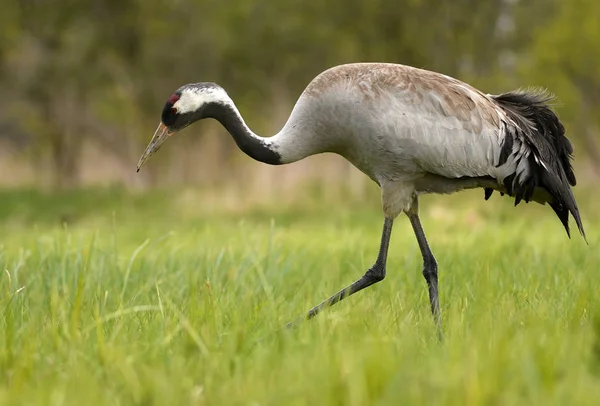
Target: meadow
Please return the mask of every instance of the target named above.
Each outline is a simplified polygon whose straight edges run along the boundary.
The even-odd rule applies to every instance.
[[[511,200],[495,195],[486,203],[480,190],[449,197],[426,197],[421,200],[422,221],[439,264],[441,301],[445,339],[438,343],[428,303],[419,250],[406,217],[397,219],[391,241],[386,279],[290,330],[282,326],[362,275],[375,259],[382,223],[377,192],[364,201],[326,199],[317,193],[307,193],[299,204],[243,207],[235,211],[206,203],[203,191],[158,191],[134,194],[113,188],[49,194],[37,191],[0,191],[0,405],[282,405],[596,405],[600,400],[600,277],[599,225],[592,194],[576,190],[588,234],[589,246],[575,231],[570,241],[550,208],[532,204],[513,207]]]

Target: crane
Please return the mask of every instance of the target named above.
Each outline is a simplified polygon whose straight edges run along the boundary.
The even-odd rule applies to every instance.
[[[231,135],[240,149],[253,159],[271,165],[290,164],[312,155],[329,152],[339,154],[379,185],[384,219],[379,251],[373,266],[359,279],[308,311],[307,318],[312,318],[323,309],[384,279],[393,221],[402,213],[406,214],[413,228],[423,261],[422,272],[428,287],[429,302],[435,323],[441,332],[441,316],[438,292],[438,265],[427,240],[418,214],[418,197],[424,193],[449,194],[466,189],[483,188],[485,201],[496,191],[514,198],[515,207],[522,201],[548,204],[555,212],[570,238],[569,213],[573,216],[579,231],[587,242],[578,207],[571,188],[577,184],[571,164],[573,148],[559,119],[548,105],[554,96],[541,89],[517,90],[497,95],[486,94],[455,78],[439,73],[404,65],[387,63],[350,63],[329,68],[315,77],[300,95],[286,123],[278,133],[270,137],[261,137],[249,129],[229,95],[221,86],[211,82],[194,83],[183,85],[168,98],[162,111],[161,121],[138,164],[138,171],[147,159],[158,150],[166,139],[200,119],[211,118],[218,120]]]

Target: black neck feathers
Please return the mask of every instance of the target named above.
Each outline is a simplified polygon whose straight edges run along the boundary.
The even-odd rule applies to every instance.
[[[272,165],[281,165],[281,155],[275,151],[264,140],[250,132],[237,111],[231,105],[220,103],[212,103],[205,106],[204,116],[213,118],[220,122],[223,126],[232,136],[237,145],[245,154],[258,161]]]

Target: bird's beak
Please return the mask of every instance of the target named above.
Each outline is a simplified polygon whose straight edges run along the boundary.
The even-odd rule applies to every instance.
[[[145,161],[157,151],[168,137],[175,133],[166,126],[161,122],[155,132],[143,155],[141,157],[138,163],[137,168],[138,173]]]

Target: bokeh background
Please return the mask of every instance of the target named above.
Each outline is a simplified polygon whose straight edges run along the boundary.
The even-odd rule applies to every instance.
[[[406,405],[597,405],[600,398],[600,251],[599,247],[600,115],[600,0],[0,0],[0,405]],[[324,154],[279,167],[257,163],[239,151],[230,136],[214,120],[197,123],[172,138],[136,174],[136,165],[158,123],[165,100],[184,83],[215,80],[229,92],[252,129],[265,137],[282,127],[300,93],[314,76],[333,65],[358,61],[398,62],[453,75],[492,95],[528,85],[546,87],[558,96],[556,108],[575,146],[576,196],[590,245],[574,231],[570,241],[550,207],[520,203],[496,193],[486,203],[482,189],[445,196],[426,196],[419,201],[422,223],[438,262],[445,342],[438,343],[422,269],[422,259],[410,222],[402,215],[394,225],[385,281],[352,296],[295,330],[281,328],[360,276],[373,264],[379,246],[382,218],[379,187],[338,155]]]
[[[227,89],[251,127],[261,135],[273,134],[282,126],[301,91],[316,74],[336,64],[358,61],[396,62],[443,72],[470,83],[490,94],[527,86],[545,86],[558,96],[557,109],[576,147],[576,168],[579,180],[595,183],[599,172],[600,84],[600,2],[593,0],[330,0],[326,1],[276,0],[2,0],[0,27],[0,186],[51,190],[110,185],[131,189],[189,186],[233,190],[234,196],[260,199],[291,198],[304,182],[333,192],[342,186],[360,197],[369,181],[338,156],[319,156],[285,167],[275,168],[255,163],[238,151],[228,134],[213,121],[196,124],[165,145],[139,175],[134,166],[157,125],[164,100],[181,84],[199,81],[215,81]]]

